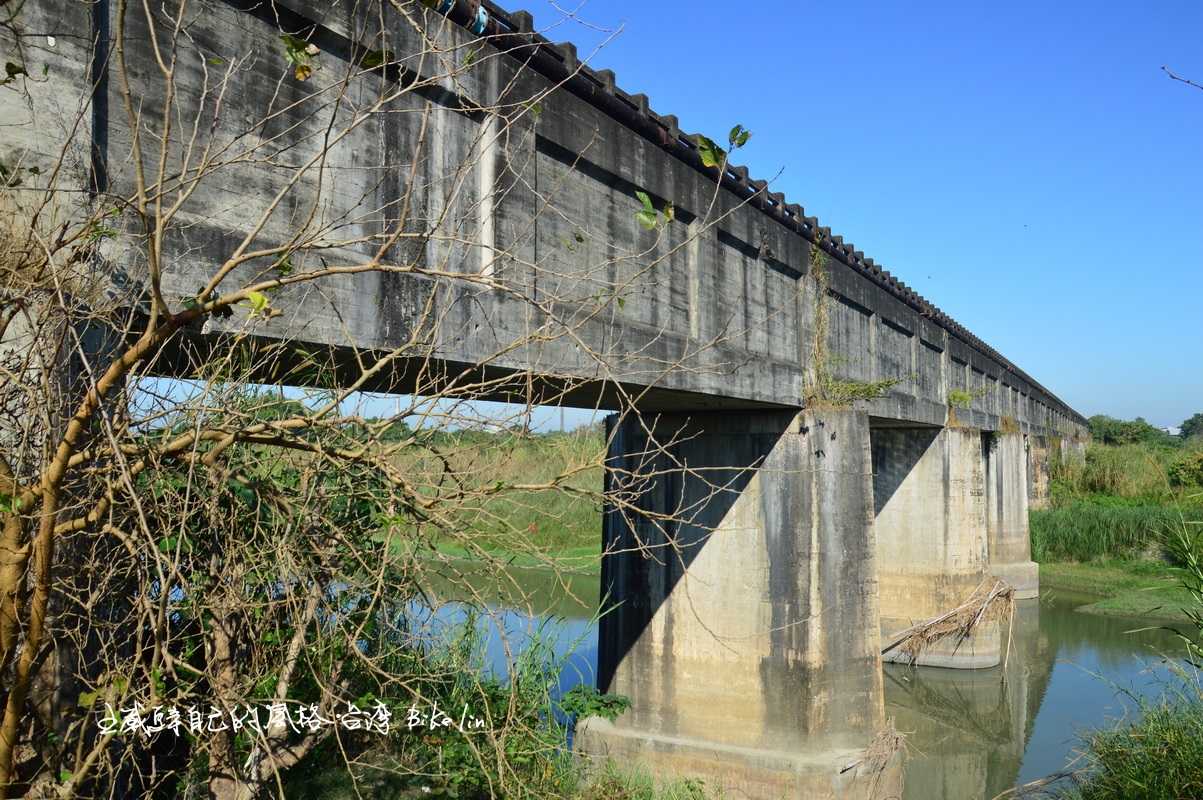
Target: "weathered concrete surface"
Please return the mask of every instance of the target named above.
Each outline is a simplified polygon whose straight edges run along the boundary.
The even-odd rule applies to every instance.
[[[214,177],[187,200],[167,236],[164,294],[174,301],[191,294],[295,175],[293,166],[317,157],[328,126],[367,116],[298,182],[252,244],[260,248],[291,240],[301,220],[328,239],[361,238],[322,254],[329,262],[360,263],[374,250],[376,237],[393,227],[434,232],[428,242],[395,247],[391,260],[442,273],[440,277],[371,273],[328,277],[316,287],[293,287],[272,296],[285,315],[254,332],[265,340],[333,352],[350,364],[358,354],[388,351],[416,335],[422,346],[368,388],[407,391],[421,385],[414,370],[451,377],[487,363],[492,375],[528,371],[551,380],[583,380],[568,402],[614,408],[612,384],[651,389],[646,408],[801,406],[815,326],[808,252],[819,245],[829,256],[831,314],[827,346],[842,380],[901,380],[887,396],[868,404],[874,416],[943,425],[951,390],[966,389],[975,397],[963,424],[997,430],[1008,417],[1026,432],[1071,434],[1083,420],[1031,378],[896,279],[736,166],[723,175],[701,164],[690,136],[598,72],[566,73],[577,62],[572,51],[523,32],[513,16],[491,9],[486,41],[413,1],[398,4],[422,24],[441,55],[420,54],[422,38],[389,3],[376,12],[349,2],[250,3],[195,0],[182,20],[171,116],[187,120],[201,107],[198,147],[230,148]],[[38,121],[36,127],[7,126],[0,157],[49,171],[78,111],[66,87],[101,86],[80,153],[98,152],[111,192],[128,196],[133,182],[132,139],[113,72],[110,50],[116,3],[99,0],[87,19],[99,38],[88,48],[79,8],[68,0],[46,0],[31,7],[28,73],[50,66],[51,82],[28,103],[16,91],[0,93],[0,118]],[[150,28],[140,6],[125,19],[130,86],[140,105],[143,155],[154,175],[165,90],[149,44]],[[319,81],[292,80],[279,43],[281,29],[310,31],[321,51]],[[342,104],[330,103],[339,72],[384,41],[400,63],[390,80],[369,71],[348,81]],[[371,110],[404,70],[429,71],[447,62],[458,74],[400,94],[377,112]],[[675,220],[653,233],[635,223],[639,189],[676,208]],[[238,63],[215,121],[212,69],[217,62]],[[189,142],[176,125],[165,168],[172,175]],[[518,59],[496,48],[515,32],[532,45]],[[216,320],[203,335],[235,332],[244,320]],[[162,358],[163,374],[187,374],[186,358]],[[586,298],[608,295],[623,298],[600,315]],[[175,3],[149,5],[164,32]],[[552,305],[557,318],[537,345],[523,344],[531,332],[549,323]],[[539,115],[516,113],[542,92]],[[464,107],[511,108],[505,113],[465,113]],[[122,264],[135,279],[146,265]],[[56,47],[43,47],[44,34],[56,36]],[[497,286],[467,279],[496,277]]]
[[[976,429],[876,427],[872,428],[873,486],[882,637],[888,643],[897,633],[965,603],[976,587],[989,577],[989,559],[985,464],[982,433]],[[918,664],[967,668],[991,667],[1000,661],[1000,639],[997,623],[984,623],[964,641],[945,640],[920,654]],[[901,653],[893,653],[888,660],[905,658]]]
[[[1051,478],[1050,449],[1047,437],[1036,435],[1030,435],[1026,437],[1027,447],[1027,481],[1029,509],[1042,509],[1048,507],[1050,500],[1050,482]]]
[[[852,772],[840,774],[883,726],[867,418],[860,412],[661,416],[654,427],[659,438],[679,430],[679,443],[648,457],[648,434],[634,421],[620,422],[611,444],[610,481],[620,481],[623,474],[657,474],[636,501],[644,513],[625,516],[612,507],[606,514],[602,596],[622,603],[600,619],[599,687],[631,698],[632,708],[612,727],[591,722],[576,741],[585,754],[638,757],[667,772],[713,774],[728,789],[764,798],[795,790],[809,797],[870,797]],[[689,522],[660,531],[653,515],[685,512]]]
[[[985,437],[984,455],[986,460],[988,553],[989,573],[1007,581],[1015,590],[1016,599],[1037,598],[1039,585],[1038,566],[1031,559],[1029,524],[1028,455],[1023,434],[996,432]]]

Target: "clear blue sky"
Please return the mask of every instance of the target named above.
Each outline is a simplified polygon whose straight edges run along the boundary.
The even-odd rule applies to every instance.
[[[626,92],[649,94],[654,110],[679,115],[682,129],[721,138],[737,122],[755,134],[738,158],[765,180],[782,170],[775,186],[1019,365],[1080,412],[1145,417],[1158,425],[1176,425],[1203,405],[1203,91],[1172,81],[1159,69],[1164,64],[1203,83],[1203,2],[1117,4],[1064,2],[828,3],[590,0],[577,8],[538,0],[524,4],[550,39],[575,41],[583,57],[614,28],[622,31],[590,59],[594,66],[613,69]]]

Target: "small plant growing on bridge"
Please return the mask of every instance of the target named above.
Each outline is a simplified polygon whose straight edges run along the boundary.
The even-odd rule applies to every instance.
[[[830,291],[826,255],[818,244],[812,243],[810,249],[810,274],[814,281],[813,323],[810,374],[805,393],[806,407],[848,408],[858,401],[870,401],[884,396],[895,386],[903,382],[903,378],[889,378],[870,382],[840,379],[835,377],[832,371],[840,362],[840,358],[829,353],[827,340],[828,336]]]
[[[969,409],[975,400],[985,395],[985,390],[974,390],[954,389],[949,391],[948,396],[948,402],[950,406],[954,408]]]
[[[725,166],[728,156],[728,152],[722,148],[713,140],[702,134],[695,134],[693,138],[703,165],[712,168]],[[748,141],[752,134],[741,125],[737,124],[730,131],[728,137],[729,146],[732,150],[742,148]]]

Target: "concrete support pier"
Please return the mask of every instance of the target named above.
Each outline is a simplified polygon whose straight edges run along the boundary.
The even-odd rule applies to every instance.
[[[984,452],[987,468],[987,519],[990,573],[1006,581],[1014,587],[1016,599],[1031,599],[1039,596],[1038,565],[1031,560],[1029,520],[1028,455],[1024,435],[1017,433],[994,432],[983,436]]]
[[[1048,437],[1039,435],[1027,435],[1026,439],[1028,504],[1030,509],[1039,509],[1048,508],[1050,501],[1050,487],[1051,473],[1050,448]]]
[[[1034,722],[1052,674],[1056,652],[1039,628],[1039,601],[1017,602],[1010,637],[1004,637],[1004,647],[1011,647],[1003,665],[983,670],[912,669],[891,663],[885,666],[886,712],[907,735],[908,759],[905,797],[914,800],[964,800],[968,798],[994,798],[1017,783]]]
[[[899,632],[948,611],[966,601],[978,585],[989,577],[986,471],[982,433],[974,428],[875,426],[872,430],[873,490],[875,512],[882,640],[889,642]],[[966,668],[990,667],[1000,663],[1000,635],[997,623],[981,623],[973,634],[960,642],[946,639],[925,649],[916,662],[921,665]],[[903,653],[894,650],[885,659],[910,661]]]
[[[841,411],[672,414],[656,418],[651,438],[638,420],[610,422],[609,489],[630,486],[629,500],[607,509],[602,583],[603,605],[614,608],[600,620],[599,689],[629,697],[633,706],[613,725],[594,717],[578,726],[576,748],[587,756],[644,763],[658,774],[691,776],[739,797],[878,798],[898,796],[901,756],[890,748],[868,748],[883,727],[883,693],[879,639],[868,419],[862,412]]]

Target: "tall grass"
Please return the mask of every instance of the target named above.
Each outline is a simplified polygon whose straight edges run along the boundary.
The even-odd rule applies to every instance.
[[[1091,495],[1102,495],[1155,502],[1181,497],[1192,492],[1190,487],[1180,488],[1170,480],[1170,471],[1173,466],[1190,460],[1203,450],[1203,443],[1194,441],[1182,447],[1170,447],[1144,443],[1113,445],[1092,444],[1087,449],[1084,461],[1053,461],[1051,493],[1054,505]]]
[[[1183,517],[1195,521],[1203,519],[1203,510],[1193,505],[1133,505],[1088,499],[1081,499],[1049,509],[1035,510],[1030,513],[1030,526],[1032,557],[1037,562],[1060,561],[1086,562],[1105,559],[1119,559],[1162,558],[1164,535]]]
[[[1084,461],[1053,462],[1050,508],[1030,512],[1032,557],[1038,562],[1059,561],[1086,562],[1103,559],[1160,559],[1166,554],[1162,545],[1165,533],[1183,518],[1193,521],[1203,519],[1203,504],[1188,490],[1175,485],[1169,477],[1173,466],[1194,455],[1198,445],[1177,448],[1144,443],[1118,445],[1090,445]]]
[[[1154,703],[1146,701],[1141,703],[1139,721],[1093,732],[1083,739],[1085,767],[1070,786],[1054,795],[1065,800],[1177,800],[1203,797],[1203,689],[1188,676],[1176,691]]]

